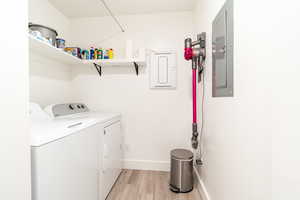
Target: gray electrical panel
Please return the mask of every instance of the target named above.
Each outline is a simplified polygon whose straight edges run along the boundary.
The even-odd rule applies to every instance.
[[[233,0],[228,0],[215,18],[213,22],[212,31],[212,61],[213,73],[212,82],[213,80],[212,87],[212,93],[213,97],[233,97],[233,46],[234,40],[233,31],[234,33],[233,26]]]

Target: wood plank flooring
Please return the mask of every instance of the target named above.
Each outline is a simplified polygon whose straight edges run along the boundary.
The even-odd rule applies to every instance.
[[[110,193],[106,200],[201,200],[197,190],[194,187],[194,190],[188,193],[179,193],[181,194],[174,193],[169,190],[169,173],[167,172],[150,171],[132,170],[123,170],[123,171]]]

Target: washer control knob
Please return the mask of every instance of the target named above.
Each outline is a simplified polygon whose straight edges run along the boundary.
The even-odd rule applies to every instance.
[[[86,107],[82,104],[81,107],[83,109]]]
[[[77,108],[80,109],[82,107],[79,105],[77,105]]]
[[[71,110],[74,110],[74,106],[70,104],[69,107]]]

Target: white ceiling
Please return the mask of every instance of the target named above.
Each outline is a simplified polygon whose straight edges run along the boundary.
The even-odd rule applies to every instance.
[[[195,4],[196,0],[105,0],[105,1],[111,9],[115,15],[130,14],[156,13],[159,12],[184,11],[192,10]],[[104,8],[101,0],[49,0],[49,2],[66,16],[70,18],[92,17],[96,17],[107,16],[108,12]]]

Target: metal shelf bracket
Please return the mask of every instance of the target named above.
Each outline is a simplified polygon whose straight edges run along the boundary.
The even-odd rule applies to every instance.
[[[93,64],[98,73],[101,78],[102,75],[102,66],[98,64],[94,63]],[[139,73],[139,65],[135,62],[133,62],[135,69],[136,74],[138,77]]]
[[[96,68],[97,71],[100,77],[102,76],[102,66],[95,63],[93,63],[95,68]]]
[[[137,77],[139,73],[139,65],[135,62],[133,62],[134,64],[135,69],[136,73]]]

